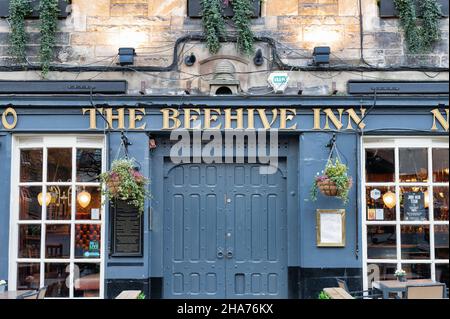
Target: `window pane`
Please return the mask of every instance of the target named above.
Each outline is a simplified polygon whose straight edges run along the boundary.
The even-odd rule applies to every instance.
[[[19,225],[19,245],[18,258],[39,258],[40,256],[41,229],[41,225]]]
[[[101,238],[101,225],[93,225],[83,224],[81,225],[75,225],[75,258],[100,258]]]
[[[429,219],[429,195],[427,187],[400,187],[400,208],[401,220],[408,221],[424,221]]]
[[[438,182],[449,182],[449,150],[448,148],[446,149],[433,149],[432,151],[433,155],[433,181]]]
[[[402,225],[401,228],[401,259],[429,259],[430,257],[429,226],[425,225],[418,226],[414,225]]]
[[[70,268],[68,263],[45,263],[45,284],[48,288],[47,287],[46,297],[69,297],[69,288],[66,283],[70,272]]]
[[[48,165],[47,182],[70,182],[72,178],[72,148],[49,148],[48,151],[48,160],[47,167]]]
[[[81,220],[101,220],[101,189],[98,187],[78,187],[77,192],[76,219]]]
[[[449,259],[449,225],[436,225],[435,228],[435,258],[438,259]]]
[[[367,242],[368,248],[367,253],[369,259],[397,259],[396,248],[396,226],[379,226],[367,225]]]
[[[387,280],[391,280],[395,279],[394,274],[397,268],[397,264],[381,264],[379,263],[377,264],[372,263],[367,265],[367,272],[369,288],[373,287],[372,286],[372,281]]]
[[[449,286],[449,264],[436,264],[436,281],[443,283],[445,283],[448,288]]]
[[[30,149],[28,150],[21,150],[20,155],[20,182],[42,182],[43,153],[42,149]]]
[[[428,157],[426,148],[400,148],[399,151],[399,164],[400,182],[427,182],[428,176]]]
[[[70,225],[46,225],[46,258],[70,258]]]
[[[97,182],[99,181],[98,177],[101,173],[101,149],[77,149],[77,182]]]
[[[384,203],[383,196],[389,191],[395,194],[395,189],[391,189],[387,187],[367,187],[366,190],[367,216],[367,220],[371,221],[375,220],[382,221],[392,221],[396,219],[395,206],[392,208],[388,208]]]
[[[406,271],[407,275],[407,279],[431,279],[431,265],[429,264],[402,264],[402,269]]]
[[[449,187],[434,187],[433,192],[434,190],[433,198],[435,199],[433,200],[434,206],[434,219],[440,221],[449,221]]]
[[[17,284],[17,290],[35,290],[40,288],[40,263],[18,263]]]
[[[20,188],[20,193],[19,216],[19,220],[40,220],[41,218],[42,207],[41,206],[38,199],[40,197],[42,202],[42,187],[38,186],[34,186],[30,187],[25,186]]]
[[[79,272],[79,278],[74,278],[74,297],[100,297],[100,264],[88,263],[81,263],[79,264],[75,264],[75,273]]]
[[[394,149],[366,149],[366,182],[394,182],[395,174],[395,156]]]
[[[51,197],[50,203],[47,208],[47,220],[71,220],[71,187],[67,186],[48,186],[47,192]]]

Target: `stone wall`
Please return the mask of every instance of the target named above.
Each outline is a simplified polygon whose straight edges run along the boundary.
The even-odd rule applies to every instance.
[[[61,20],[55,50],[55,63],[70,65],[116,65],[118,48],[130,46],[137,49],[136,65],[144,66],[166,66],[172,62],[174,41],[185,34],[201,34],[202,30],[201,20],[187,18],[187,0],[72,0],[72,13],[67,19]],[[262,5],[262,13],[260,18],[254,19],[253,28],[257,35],[271,37],[276,40],[280,55],[285,61],[293,65],[306,65],[311,62],[312,49],[319,45],[330,45],[332,50],[332,65],[355,65],[360,63],[360,33],[359,0],[265,0]],[[448,67],[448,19],[442,19],[442,40],[436,47],[432,54],[422,56],[406,54],[402,33],[398,26],[398,19],[380,19],[378,13],[377,0],[362,0],[362,5],[364,32],[364,52],[365,60],[372,65],[381,67],[405,65],[421,65]],[[189,80],[187,74],[175,72],[162,75],[159,79],[151,78],[159,75],[127,75],[128,79],[146,77],[154,93],[160,88],[175,88],[198,87],[203,91],[207,90],[205,83],[207,77],[193,77]],[[29,62],[38,62],[39,38],[38,20],[28,20],[27,27],[30,37],[29,45],[27,49]],[[6,19],[0,19],[0,67],[14,63],[8,55],[8,37],[9,27]],[[194,51],[199,61],[203,61],[210,56],[202,43],[191,42],[182,46],[181,57]],[[265,79],[260,76],[240,76],[243,90],[253,87],[265,86]],[[251,62],[251,57],[240,57],[244,62],[236,64],[237,71],[250,72],[270,67],[267,63],[258,69]],[[214,63],[207,63],[188,68],[181,66],[182,71],[191,74],[203,74],[213,71]],[[234,44],[224,45],[219,55],[227,55],[238,56]],[[270,57],[270,49],[263,43],[258,43],[256,47],[261,47],[266,56]],[[305,75],[295,74],[295,81],[304,81]],[[65,78],[64,75],[51,73],[48,78]],[[88,78],[95,74],[84,74],[79,78]],[[308,86],[315,86],[314,76]],[[96,78],[110,77],[100,73]],[[235,31],[229,27],[229,35]],[[0,78],[6,77],[0,72]],[[332,81],[340,80],[333,77]]]

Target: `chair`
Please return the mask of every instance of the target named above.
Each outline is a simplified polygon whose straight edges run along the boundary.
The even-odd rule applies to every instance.
[[[49,287],[45,286],[43,287],[41,287],[38,291],[38,295],[37,299],[44,299],[46,294],[47,288]]]
[[[406,288],[405,299],[446,299],[446,284],[438,284],[426,285],[408,285]]]
[[[347,281],[337,278],[336,278],[338,285],[338,287],[344,290],[356,299],[370,298],[373,299],[382,298],[382,294],[375,294],[373,289],[369,290],[357,291],[350,291],[346,282]]]
[[[35,291],[31,292],[25,293],[24,294],[17,296],[16,300],[17,299],[29,299],[36,300],[38,299],[39,291]]]

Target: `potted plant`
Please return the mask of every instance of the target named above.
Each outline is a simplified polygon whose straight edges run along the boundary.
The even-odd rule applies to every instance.
[[[407,280],[406,275],[406,271],[402,269],[397,269],[394,274],[394,275],[397,279],[398,281],[402,282],[406,282]]]
[[[111,166],[111,170],[101,174],[100,179],[103,186],[103,193],[109,200],[113,202],[116,200],[125,201],[130,205],[135,206],[141,214],[144,211],[145,199],[149,197],[149,194],[147,190],[147,185],[149,184],[149,180],[142,175],[136,168],[134,159],[122,159],[113,161]]]
[[[348,174],[348,166],[342,163],[336,158],[334,162],[331,158],[328,161],[322,175],[318,173],[314,181],[311,191],[311,197],[313,201],[317,201],[317,197],[318,189],[324,195],[328,196],[337,197],[341,199],[345,205],[349,199],[349,192],[351,188],[353,183],[352,178]]]
[[[324,291],[321,291],[319,295],[318,294],[318,299],[325,300],[331,299],[329,295]]]
[[[4,280],[0,280],[0,293],[5,292],[7,284],[8,283]]]

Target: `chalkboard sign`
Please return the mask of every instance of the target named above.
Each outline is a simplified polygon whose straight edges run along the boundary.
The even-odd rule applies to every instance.
[[[420,221],[427,220],[427,210],[425,207],[425,194],[422,192],[408,192],[403,194],[404,206],[404,220],[409,221]]]
[[[112,244],[111,255],[113,257],[143,257],[143,223],[142,214],[140,214],[137,208],[124,201],[118,201],[111,206],[112,218],[112,239],[111,246]]]

